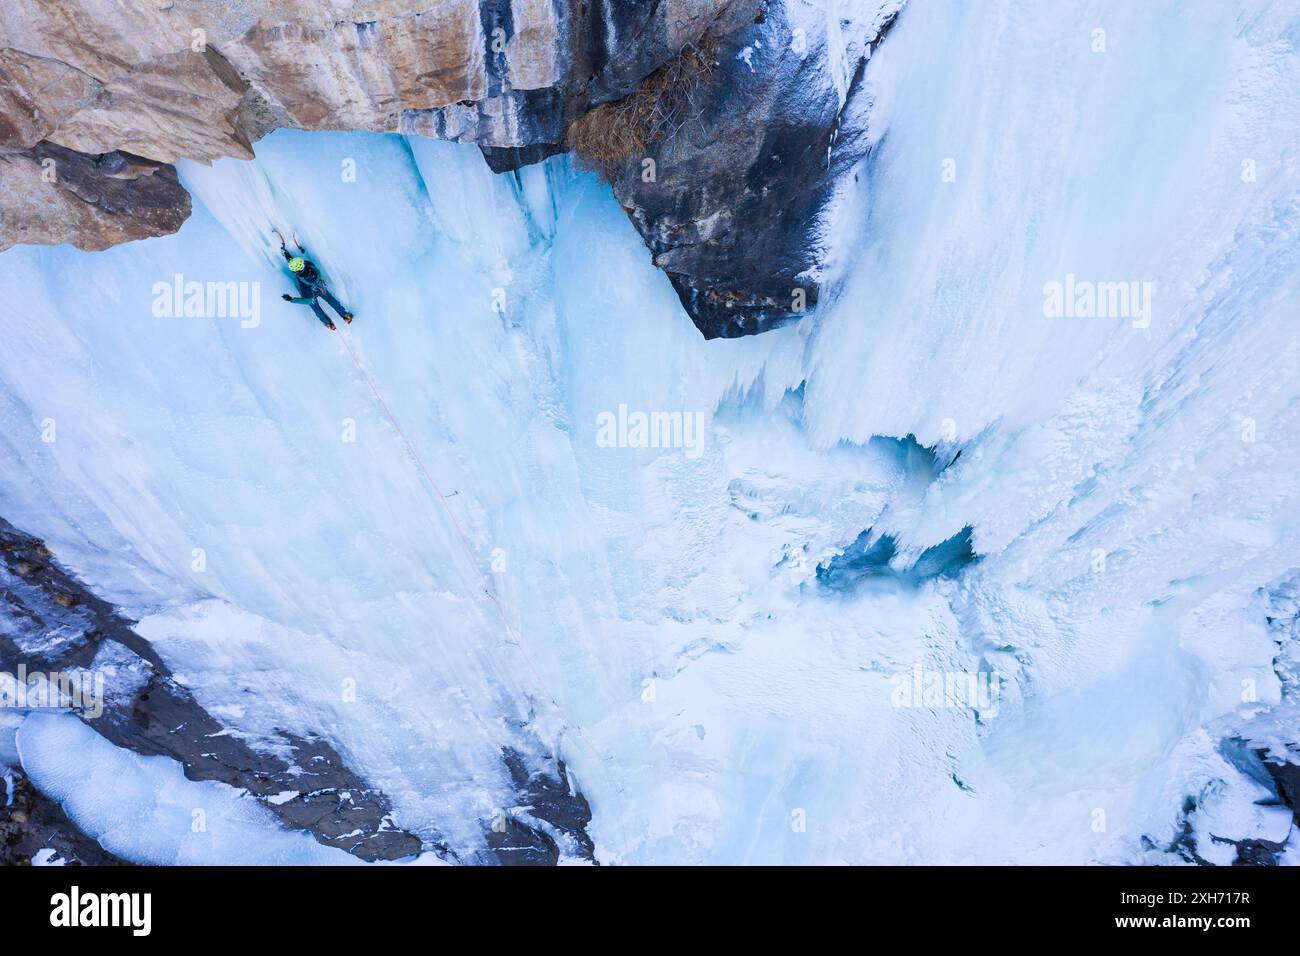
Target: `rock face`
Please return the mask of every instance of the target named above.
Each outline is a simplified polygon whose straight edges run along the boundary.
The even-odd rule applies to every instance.
[[[175,232],[190,215],[191,202],[173,167],[117,151],[93,157],[43,141],[22,152],[0,154],[0,248],[20,243],[53,244],[67,242],[88,250],[101,250],[122,242]]]
[[[274,128],[400,132],[476,144],[495,171],[512,169],[564,150],[573,141],[573,125],[597,108],[633,99],[685,53],[708,51],[675,111],[632,138],[640,147],[603,166],[625,208],[705,337],[753,334],[797,317],[816,302],[835,182],[863,156],[866,95],[862,65],[904,0],[870,0],[845,11],[791,0],[268,0],[5,0],[0,10],[0,244],[69,242],[87,249],[176,230],[188,215],[190,202],[166,165],[182,157],[208,162],[221,157],[250,157],[252,143]]]
[[[756,334],[798,318],[817,303],[836,187],[865,156],[869,96],[863,82],[867,57],[895,20],[897,5],[864,5],[869,16],[860,20],[809,17],[801,4],[761,4],[742,26],[712,34],[709,48],[714,68],[671,108],[677,118],[643,150],[628,155],[613,177],[615,193],[653,253],[655,264],[666,271],[685,308],[706,338]]]
[[[0,147],[26,149],[42,138],[88,154],[117,148],[163,162],[250,155],[250,143],[273,127],[385,131],[407,130],[496,147],[519,147],[562,140],[566,122],[591,100],[618,95],[704,30],[726,4],[721,0],[563,2],[559,0],[268,0],[256,4],[217,0],[134,0],[9,0],[0,14],[0,68],[3,81]]]

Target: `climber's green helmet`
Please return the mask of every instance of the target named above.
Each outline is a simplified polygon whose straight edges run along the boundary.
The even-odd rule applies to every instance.
[[[290,259],[288,265],[290,270],[295,273],[303,271],[306,263],[304,257],[295,257]]]

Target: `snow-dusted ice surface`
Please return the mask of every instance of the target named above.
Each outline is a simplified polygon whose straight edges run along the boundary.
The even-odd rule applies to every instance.
[[[1197,833],[1285,840],[1291,825],[1220,744],[1233,735],[1281,749],[1298,738],[1273,658],[1296,659],[1275,619],[1300,568],[1300,337],[1293,332],[1300,282],[1300,13],[1281,3],[913,3],[869,65],[874,154],[836,199],[831,284],[816,315],[755,339],[702,341],[607,188],[561,159],[494,177],[472,148],[394,136],[278,132],[257,144],[257,161],[181,166],[196,212],[179,234],[95,253],[22,247],[0,255],[0,280],[9,292],[0,360],[0,515],[47,542],[93,588],[141,620],[140,629],[213,715],[254,738],[278,728],[324,734],[363,777],[393,797],[396,824],[460,850],[478,847],[494,809],[513,799],[499,748],[531,741],[559,751],[591,804],[598,859],[614,863],[1177,862],[1167,853],[1192,795]],[[24,759],[91,832],[124,801],[161,832],[109,848],[144,861],[238,862],[241,846],[170,832],[173,778],[102,752],[107,745],[62,719],[20,730]],[[334,334],[278,295],[290,289],[267,229],[294,229],[358,319]],[[183,280],[259,283],[259,318],[155,316],[155,285]],[[1153,284],[1149,315],[1046,317],[1044,286],[1065,279]],[[702,419],[702,443],[680,448],[609,447],[597,423],[621,409]],[[997,673],[1001,693],[967,707],[899,699],[900,676]],[[893,542],[887,573],[817,574],[868,530]],[[976,560],[912,562],[967,533]],[[337,854],[285,834],[283,854],[325,862]],[[121,763],[122,796],[94,775]]]

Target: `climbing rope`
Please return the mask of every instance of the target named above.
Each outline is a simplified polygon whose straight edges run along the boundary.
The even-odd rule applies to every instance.
[[[471,566],[479,574],[484,585],[484,591],[501,610],[499,602],[488,588],[489,578],[480,566],[473,545],[452,511],[446,504],[445,496],[425,465],[422,459],[380,393],[372,377],[350,345],[349,335],[345,333],[339,337],[353,362],[366,383],[375,401],[402,441],[410,457],[432,492],[432,496],[442,508],[455,530],[463,546]]]

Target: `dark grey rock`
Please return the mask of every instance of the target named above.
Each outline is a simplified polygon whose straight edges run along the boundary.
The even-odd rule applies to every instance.
[[[869,23],[846,25],[847,89],[843,103],[833,79],[838,46],[823,35],[809,34],[805,23],[792,21],[788,3],[736,5],[712,27],[715,66],[666,135],[643,155],[630,156],[613,179],[616,195],[651,251],[655,264],[665,270],[682,304],[706,339],[762,333],[797,319],[817,305],[827,244],[824,228],[836,187],[866,155],[869,96],[863,82],[867,59],[894,23],[894,14]],[[654,180],[647,181],[644,159],[654,159]],[[802,30],[803,47],[793,39]]]
[[[563,761],[546,755],[541,759],[545,769],[530,768],[528,758],[520,751],[507,747],[502,750],[502,760],[518,793],[519,804],[506,809],[487,835],[488,845],[498,862],[504,865],[555,865],[563,857],[595,862],[594,845],[585,829],[592,816],[588,801],[573,788]]]
[[[1269,751],[1259,750],[1257,754],[1270,777],[1280,800],[1292,811],[1294,822],[1300,828],[1300,766],[1283,759],[1270,756]]]
[[[31,866],[33,858],[42,850],[53,850],[53,857],[40,862],[67,865],[112,866],[133,865],[103,849],[96,841],[79,830],[66,815],[59,805],[39,792],[18,768],[5,768],[6,800],[0,804],[0,866]]]

